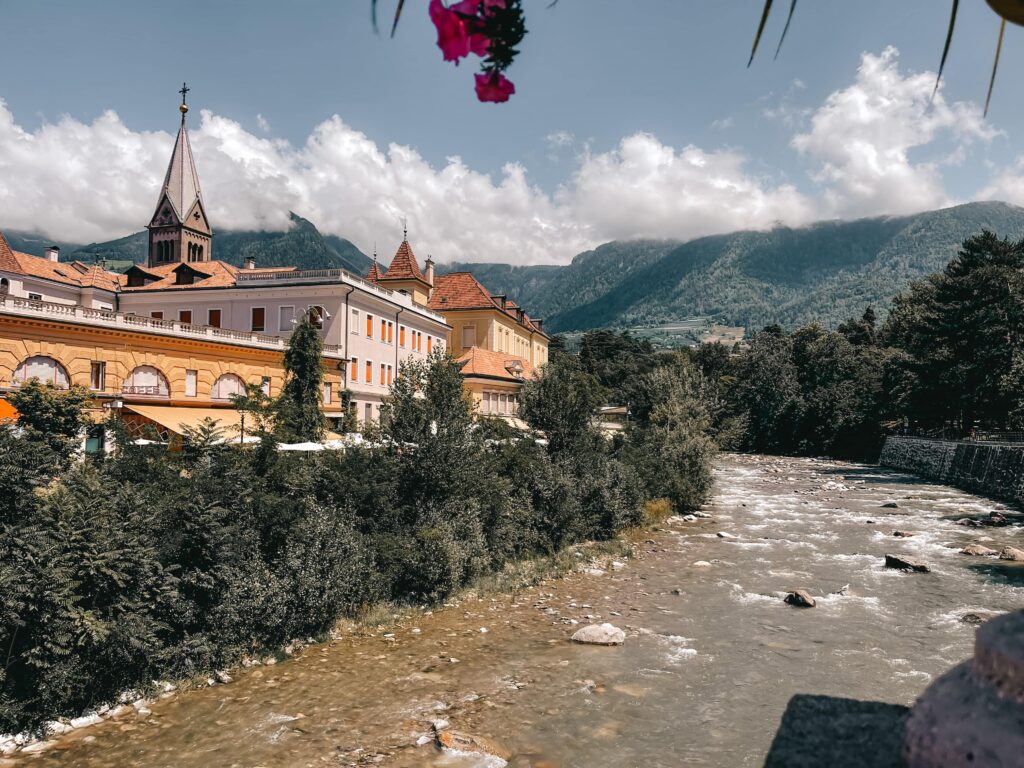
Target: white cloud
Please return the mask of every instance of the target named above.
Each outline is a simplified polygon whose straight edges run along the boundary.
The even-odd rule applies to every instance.
[[[521,164],[506,164],[498,179],[472,170],[457,155],[435,168],[411,147],[395,144],[383,148],[336,116],[319,124],[302,146],[252,134],[235,121],[204,111],[190,132],[207,206],[215,230],[285,228],[289,209],[309,218],[324,232],[343,235],[368,252],[375,240],[386,255],[389,239],[397,246],[399,219],[406,215],[416,252],[444,261],[506,261],[523,264],[567,261],[577,253],[613,238],[648,236],[682,238],[739,228],[768,226],[778,218],[796,224],[809,219],[809,205],[791,186],[776,187],[745,172],[743,155],[730,151],[707,151],[691,146],[678,151],[645,133],[626,137],[613,152],[580,155],[574,179],[552,196],[530,184]],[[88,124],[67,117],[33,132],[21,128],[0,101],[0,223],[11,228],[39,231],[52,237],[76,241],[104,240],[139,230],[150,217],[174,138],[167,132],[133,132],[111,111]],[[548,142],[567,146],[575,140],[569,133],[556,133]]]
[[[1024,207],[1024,156],[1020,156],[1011,167],[1004,169],[997,173],[990,182],[978,195],[979,199],[1006,201]]]
[[[748,228],[765,228],[780,220],[788,224],[801,224],[812,220],[812,204],[790,185],[775,186],[769,181],[750,175],[744,168],[745,156],[729,150],[709,152],[692,145],[679,150],[664,144],[651,134],[639,133],[623,139],[614,151],[593,155],[585,155],[571,185],[562,188],[557,195],[558,202],[577,220],[591,222],[606,238],[665,237],[687,238]]]
[[[741,149],[670,145],[645,132],[627,136],[609,151],[595,151],[564,130],[545,137],[548,150],[572,149],[575,169],[552,195],[531,184],[524,166],[512,162],[495,175],[479,173],[455,156],[433,166],[414,149],[397,143],[383,147],[336,116],[318,124],[301,146],[274,138],[259,115],[260,136],[246,130],[236,121],[204,111],[190,133],[214,230],[284,228],[289,209],[312,220],[322,231],[347,237],[367,253],[376,241],[384,259],[400,239],[399,218],[406,216],[416,253],[443,261],[505,261],[517,264],[566,262],[579,252],[611,239],[637,237],[688,238],[740,229],[769,227],[778,222],[797,225],[828,216],[849,217],[921,210],[951,202],[942,182],[942,167],[964,160],[972,142],[990,139],[996,132],[983,122],[977,105],[945,102],[941,93],[928,105],[934,74],[901,74],[895,49],[863,55],[854,83],[831,94],[816,110],[795,104],[804,84],[794,81],[783,96],[781,119],[794,121],[792,146],[804,157],[821,192],[818,201],[777,177],[755,173]],[[173,141],[171,133],[132,131],[110,110],[88,124],[67,117],[33,131],[23,129],[0,99],[0,226],[37,231],[58,239],[86,242],[118,237],[140,229],[151,216]],[[995,178],[985,195],[1024,202],[1024,165]],[[930,159],[915,160],[925,149]]]
[[[266,132],[270,132],[270,127],[269,123],[263,115],[258,113],[256,116],[256,121],[258,126],[262,131]]]
[[[989,140],[998,133],[984,122],[980,108],[972,102],[947,103],[940,91],[929,105],[935,73],[900,74],[897,49],[889,47],[879,55],[863,54],[854,84],[835,92],[809,118],[809,130],[795,136],[791,144],[812,161],[814,179],[823,186],[824,212],[829,215],[850,216],[909,213],[951,204],[952,200],[944,188],[940,164],[962,160],[966,147],[976,140]],[[939,139],[953,141],[954,149],[942,160],[912,161],[909,153]]]

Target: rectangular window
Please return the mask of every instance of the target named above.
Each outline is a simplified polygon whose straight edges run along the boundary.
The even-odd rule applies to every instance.
[[[373,336],[373,317],[369,312],[366,316],[366,337],[371,340]]]
[[[393,371],[393,367],[390,365],[388,365],[387,370],[387,385],[390,386],[392,385]]]
[[[371,360],[367,360],[365,364],[365,382],[368,384],[372,384],[373,374],[373,365]]]
[[[195,397],[197,394],[197,370],[186,370],[185,383],[185,395],[188,397]]]
[[[386,321],[382,318],[380,322],[380,338],[381,342],[386,341],[386,330],[387,326]]]
[[[359,334],[359,310],[353,308],[351,311],[351,332],[354,336]]]
[[[154,319],[162,320],[164,316],[164,315],[163,311],[153,311],[151,314],[151,318]]]
[[[476,330],[475,326],[471,325],[469,326],[464,326],[461,331],[461,343],[463,348],[466,349],[476,346]]]
[[[263,332],[265,329],[265,307],[253,307],[251,310],[251,331],[256,332]]]
[[[281,306],[279,309],[279,315],[278,330],[284,332],[292,330],[294,317],[294,306]]]
[[[208,309],[208,320],[207,324],[215,328],[221,328],[221,309]]]
[[[261,379],[261,390],[263,394],[269,397],[271,389],[271,378],[268,376],[262,376]]]
[[[179,322],[186,324],[192,324],[192,310],[179,310],[178,317]]]
[[[393,344],[393,322],[389,321],[387,325],[387,344]]]
[[[386,385],[386,366],[383,362],[380,365],[380,377],[379,382],[382,386]]]
[[[325,314],[323,306],[317,305],[310,305],[309,310],[310,316],[310,320],[314,326],[319,329],[323,329]]]
[[[427,337],[427,354],[430,355],[432,351],[432,338],[429,334]]]
[[[105,387],[105,362],[99,361],[92,361],[90,367],[90,388],[93,390],[102,391]]]
[[[364,411],[364,423],[370,423],[373,418],[373,407],[371,403],[366,403]]]
[[[33,293],[29,292],[28,295],[28,300],[38,301],[42,301],[42,295],[38,293]]]
[[[324,382],[323,387],[323,400],[324,404],[332,404],[332,393],[333,387],[331,382]]]
[[[399,325],[399,344],[403,349],[405,346],[405,326]]]
[[[353,357],[350,361],[350,374],[349,374],[351,382],[358,382],[358,358]]]

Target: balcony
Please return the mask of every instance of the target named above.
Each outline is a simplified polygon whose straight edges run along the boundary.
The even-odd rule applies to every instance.
[[[237,331],[128,314],[107,310],[35,300],[0,294],[0,314],[47,319],[103,328],[116,328],[167,337],[199,339],[253,348],[275,350],[283,352],[286,347],[286,338],[259,333]],[[324,345],[324,357],[343,359],[345,354],[339,345]]]

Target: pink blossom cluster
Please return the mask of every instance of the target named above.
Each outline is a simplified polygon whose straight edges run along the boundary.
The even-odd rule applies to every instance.
[[[483,32],[484,21],[496,9],[505,9],[506,0],[465,0],[446,7],[441,0],[430,0],[429,15],[438,32],[438,46],[441,50],[445,61],[452,61],[458,64],[459,60],[472,54],[486,58],[492,42]],[[481,102],[506,102],[515,91],[514,84],[495,68],[475,74],[477,96]]]

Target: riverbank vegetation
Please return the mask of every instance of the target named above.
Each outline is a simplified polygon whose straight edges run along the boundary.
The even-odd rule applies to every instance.
[[[813,322],[787,333],[775,325],[755,333],[745,350],[730,351],[719,345],[706,345],[693,352],[694,361],[715,391],[714,431],[723,447],[756,452],[832,456],[873,461],[887,432],[908,431],[952,437],[968,435],[975,429],[1016,430],[1024,429],[1024,241],[1010,241],[985,232],[965,240],[959,254],[943,270],[913,284],[894,300],[882,324],[871,307],[830,331]]]
[[[607,385],[625,386],[623,377],[596,376],[576,356],[555,352],[544,377],[524,387],[522,415],[545,439],[476,417],[464,392],[457,362],[437,351],[428,362],[405,365],[367,442],[338,451],[300,453],[275,450],[280,436],[308,439],[323,428],[308,404],[318,391],[316,357],[294,349],[289,354],[292,383],[281,403],[263,402],[252,392],[236,404],[258,416],[261,444],[247,448],[225,444],[215,424],[191,431],[178,452],[133,440],[113,416],[114,452],[85,460],[76,453],[87,395],[27,382],[12,398],[21,415],[18,427],[0,428],[0,733],[40,728],[47,720],[76,715],[158,680],[193,678],[328,629],[339,617],[358,616],[383,603],[423,604],[443,599],[469,582],[585,540],[609,540],[623,529],[644,522],[644,502],[666,495],[679,510],[701,503],[710,487],[710,420],[699,391],[700,374],[685,357],[651,368],[632,385],[646,404],[626,438],[610,441],[599,434],[590,418]],[[295,339],[315,346],[318,336],[299,327]]]

